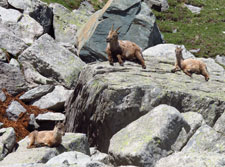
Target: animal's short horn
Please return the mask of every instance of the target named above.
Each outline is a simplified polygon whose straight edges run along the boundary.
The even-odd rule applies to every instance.
[[[116,31],[117,33],[118,31],[118,30],[123,26],[121,26],[117,28]]]
[[[112,32],[114,28],[114,24],[112,24],[111,30]]]

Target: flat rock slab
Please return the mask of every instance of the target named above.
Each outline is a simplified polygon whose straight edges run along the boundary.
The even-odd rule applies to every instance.
[[[41,85],[37,87],[30,90],[26,92],[21,96],[20,97],[19,99],[25,102],[30,102],[35,100],[45,95],[50,92],[54,89],[54,86],[52,85]]]
[[[5,88],[10,94],[15,95],[21,93],[22,91],[26,91],[28,87],[27,86],[25,82],[25,79],[22,73],[19,68],[12,66],[6,63],[0,62],[0,89],[1,89]]]
[[[22,17],[22,13],[21,13],[18,11],[14,9],[6,9],[2,7],[0,7],[0,19],[2,23],[10,22],[14,22],[15,23]]]
[[[202,59],[207,65],[210,76],[210,80],[206,82],[203,76],[193,75],[192,79],[182,72],[170,73],[174,67],[175,59],[175,51],[176,45],[170,44],[162,44],[150,48],[143,52],[147,68],[146,70],[142,70],[141,65],[128,61],[126,61],[123,67],[116,63],[111,67],[108,62],[97,63],[93,63],[87,66],[81,73],[74,92],[68,101],[66,109],[67,130],[73,132],[77,131],[86,133],[91,139],[92,143],[98,145],[100,151],[107,152],[110,138],[117,132],[130,123],[160,104],[167,104],[175,107],[181,112],[197,112],[202,115],[208,125],[212,126],[225,110],[225,77],[224,68],[216,63],[213,59]],[[184,57],[195,57],[189,52],[183,49]],[[93,135],[97,137],[92,138]]]
[[[42,109],[48,109],[56,111],[64,111],[64,104],[65,102],[69,97],[73,91],[72,90],[68,90],[64,88],[65,87],[58,85],[60,86],[56,86],[54,90],[51,92],[43,96],[39,99],[33,103],[32,104],[32,105],[37,106]]]
[[[187,152],[179,152],[165,158],[163,158],[157,162],[157,163],[155,167],[195,167],[207,167],[205,166],[212,167],[223,167],[225,162],[224,159],[225,159],[225,155],[223,154],[214,153],[210,152],[201,152],[197,153]]]
[[[38,121],[64,121],[65,119],[65,115],[61,113],[47,112],[48,113],[40,114],[35,118],[37,122]]]

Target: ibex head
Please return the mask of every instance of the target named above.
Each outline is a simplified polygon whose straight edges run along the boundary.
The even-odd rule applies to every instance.
[[[65,124],[60,122],[58,122],[55,126],[54,130],[58,131],[63,137],[65,134]]]
[[[111,29],[112,30],[110,30],[108,35],[106,39],[106,42],[117,41],[118,39],[119,32],[118,31],[121,27],[122,26],[119,27],[115,30],[113,30],[114,26],[113,24]]]

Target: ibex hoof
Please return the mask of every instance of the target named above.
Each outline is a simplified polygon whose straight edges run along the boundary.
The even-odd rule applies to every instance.
[[[124,64],[122,63],[120,63],[120,66],[124,66]]]
[[[112,66],[115,64],[113,63],[108,63]]]
[[[206,81],[210,80],[208,79],[210,78],[205,78]]]
[[[145,64],[144,66],[142,66],[143,69],[147,69],[146,68]]]

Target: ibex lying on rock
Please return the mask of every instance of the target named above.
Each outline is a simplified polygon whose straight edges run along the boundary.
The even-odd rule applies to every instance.
[[[36,130],[30,133],[28,137],[29,137],[30,141],[27,147],[28,148],[33,148],[39,146],[43,146],[43,145],[51,147],[60,145],[62,141],[62,136],[66,135],[65,134],[65,132],[64,123],[57,123],[52,131],[38,131]]]
[[[118,40],[118,36],[119,34],[118,30],[122,27],[117,28],[114,32],[113,28],[113,24],[112,27],[106,39],[107,43],[108,43],[107,46],[106,51],[110,65],[113,65],[113,59],[116,58],[118,59],[120,65],[123,66],[123,60],[138,60],[141,64],[143,69],[146,69],[146,67],[143,56],[142,55],[141,48],[136,44],[130,41],[124,40]]]
[[[185,59],[184,61],[182,54],[182,50],[184,50],[180,47],[176,47],[175,51],[176,55],[176,59],[175,68],[170,71],[173,72],[174,72],[182,70],[185,74],[191,77],[193,73],[197,74],[202,75],[204,76],[206,81],[210,80],[209,79],[209,76],[206,65],[205,63],[199,60],[194,59],[190,58],[191,59]]]

